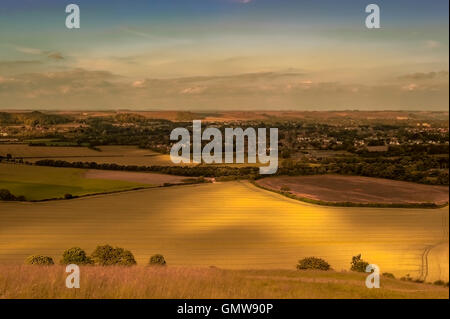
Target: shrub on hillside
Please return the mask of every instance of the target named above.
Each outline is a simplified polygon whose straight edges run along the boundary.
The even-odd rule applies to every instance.
[[[351,267],[351,271],[361,272],[365,272],[366,271],[366,267],[370,264],[361,258],[361,254],[352,257]]]
[[[391,273],[386,272],[382,274],[384,277],[388,278],[395,279],[395,276]]]
[[[7,201],[11,201],[15,200],[15,196],[12,194],[11,194],[9,190],[5,189],[0,189],[0,199],[3,200]]]
[[[102,266],[115,265],[131,266],[136,264],[133,254],[128,250],[123,249],[118,247],[114,248],[108,244],[103,246],[98,246],[92,254],[91,256],[95,264],[102,265]]]
[[[405,281],[413,281],[413,278],[409,275],[411,274],[406,274],[406,275],[400,278],[400,280]]]
[[[322,270],[326,271],[331,269],[330,265],[324,260],[320,258],[312,257],[308,257],[299,261],[297,268],[299,270],[313,269],[314,270]]]
[[[433,282],[434,285],[445,286],[445,282],[441,280],[436,280],[438,281]]]
[[[93,264],[93,260],[88,256],[86,255],[85,251],[78,247],[73,247],[64,251],[62,258],[60,262],[62,264],[73,264],[80,265]]]
[[[0,189],[0,200],[9,201],[24,201],[27,199],[23,196],[16,196],[12,194],[9,190],[5,189]]]
[[[159,254],[156,254],[151,257],[149,261],[149,265],[155,266],[153,265],[160,266],[165,266],[166,264],[166,262],[164,256]]]
[[[39,255],[33,255],[26,258],[25,263],[29,265],[53,265],[54,263],[53,259],[51,257]]]

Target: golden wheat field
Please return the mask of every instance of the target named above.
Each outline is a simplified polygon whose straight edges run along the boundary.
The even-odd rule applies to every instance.
[[[258,188],[247,182],[228,182],[152,189],[61,201],[36,203],[0,203],[0,264],[20,264],[30,254],[43,254],[51,256],[58,261],[63,251],[73,246],[80,246],[89,253],[98,245],[107,243],[127,248],[133,252],[139,264],[146,264],[151,254],[162,253],[171,266],[214,266],[231,269],[294,269],[298,260],[303,257],[314,256],[326,259],[336,271],[348,270],[352,256],[361,253],[364,259],[379,266],[382,272],[390,272],[398,276],[409,275],[432,281],[439,279],[448,281],[448,207],[441,209],[403,209],[323,207],[300,202]]]

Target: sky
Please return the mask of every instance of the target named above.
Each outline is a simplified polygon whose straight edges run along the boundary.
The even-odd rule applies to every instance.
[[[0,4],[0,109],[93,110],[133,109],[138,110],[335,110],[447,110],[449,102],[449,7],[449,0],[343,1],[327,0],[88,0],[2,0]],[[381,29],[367,29],[365,6],[375,2],[381,9]],[[80,8],[80,29],[67,29],[65,6],[75,2]]]

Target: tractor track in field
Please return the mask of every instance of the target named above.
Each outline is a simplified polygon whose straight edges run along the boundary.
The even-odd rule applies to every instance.
[[[442,213],[442,222],[443,236],[443,240],[442,240],[437,243],[432,245],[426,246],[421,256],[422,261],[421,262],[421,266],[419,279],[425,281],[426,281],[428,274],[429,270],[429,266],[428,257],[430,252],[436,247],[449,242],[449,226],[448,222],[449,222],[444,211]]]

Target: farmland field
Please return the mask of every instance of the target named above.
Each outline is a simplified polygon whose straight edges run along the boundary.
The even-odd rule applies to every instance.
[[[5,157],[8,154],[32,163],[44,159],[61,160],[69,162],[95,162],[99,164],[133,165],[142,166],[174,166],[179,165],[173,163],[169,154],[163,154],[145,149],[141,149],[135,146],[112,145],[102,146],[98,146],[99,151],[85,147],[65,146],[30,146],[26,144],[0,144],[0,155]],[[212,165],[220,167],[221,166],[234,167],[267,166],[267,164],[255,163],[247,163],[247,158],[245,155],[245,163],[217,164],[211,164],[183,163],[182,166],[190,166],[201,165],[208,166]]]
[[[107,243],[130,249],[134,254],[139,264],[145,264],[152,254],[162,253],[171,266],[213,266],[232,269],[293,269],[300,258],[314,256],[326,259],[336,271],[349,270],[351,257],[362,252],[363,259],[380,266],[382,272],[390,272],[398,276],[424,277],[428,281],[440,279],[448,281],[448,245],[448,207],[440,209],[345,208],[310,205],[256,187],[247,182],[230,182],[149,189],[131,192],[97,196],[72,200],[36,203],[0,203],[0,264],[20,264],[30,254],[46,254],[58,260],[64,250],[73,246],[80,246],[89,253],[98,245]],[[424,272],[424,255],[428,263]]]
[[[153,173],[144,173],[120,171],[94,170],[87,170],[84,174],[84,178],[92,179],[96,179],[118,181],[124,181],[138,183],[161,186],[165,184],[165,183],[176,184],[182,183],[189,180],[188,178],[179,176],[163,174]]]
[[[59,168],[36,166],[12,164],[0,164],[0,189],[7,189],[13,194],[17,196],[25,196],[27,200],[39,200],[57,198],[62,198],[65,194],[69,194],[79,196],[90,194],[120,191],[143,187],[160,186],[166,183],[181,183],[185,178],[176,176],[160,174],[106,171],[91,170],[68,168]]]
[[[317,175],[313,176],[297,176],[299,177],[285,176],[264,178],[257,181],[257,184],[267,188],[279,191],[284,187],[287,187],[288,191],[299,197],[328,202],[378,203],[388,204],[393,203],[403,204],[412,203],[435,203],[439,205],[448,203],[449,199],[449,188],[445,186],[435,186],[412,183],[392,180],[357,176],[325,175]]]
[[[70,147],[62,146],[58,147],[50,146],[31,146],[24,144],[0,144],[0,155],[5,156],[10,153],[13,157],[18,157],[22,158],[26,161],[33,162],[44,159],[63,160],[69,162],[87,162],[108,163],[114,163],[120,165],[128,165],[149,166],[154,165],[169,166],[174,165],[171,161],[170,156],[143,149],[138,148],[134,146],[100,146],[98,151],[84,147]]]
[[[162,298],[189,299],[193,298],[210,299],[220,298],[277,299],[287,298],[324,299],[346,298],[365,299],[399,298],[410,299],[448,299],[450,291],[446,287],[402,281],[381,276],[380,289],[367,289],[364,285],[366,274],[351,272],[278,270],[231,270],[203,267],[147,267],[143,266],[123,267],[81,266],[80,289],[67,289],[61,283],[65,282],[67,275],[63,266],[52,266],[0,265],[0,298],[34,298],[45,299],[49,298],[104,299],[131,298],[142,299]]]

